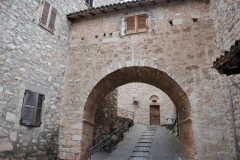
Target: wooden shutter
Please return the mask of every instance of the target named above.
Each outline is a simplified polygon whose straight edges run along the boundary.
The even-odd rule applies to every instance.
[[[56,9],[52,7],[51,16],[50,14],[49,26],[48,24],[49,30],[50,28],[53,32],[54,30],[54,26],[56,18],[57,10]]]
[[[25,90],[23,104],[22,109],[22,113],[20,123],[21,125],[32,126],[40,126],[41,124],[41,112],[43,104],[45,97],[43,94],[39,94],[38,92],[33,92],[29,90]]]
[[[147,31],[146,18],[146,14],[141,15],[137,16],[137,24],[138,28],[137,26],[137,32],[143,32]]]
[[[136,28],[135,23],[135,16],[130,16],[132,17],[127,17],[126,20],[126,33],[129,34],[137,32],[136,31],[135,26]]]
[[[36,109],[35,125],[36,126],[40,126],[41,124],[41,117],[42,111],[43,101],[45,100],[45,96],[43,94],[39,94],[38,97],[38,101]]]
[[[93,0],[89,0],[90,2],[89,3],[90,7],[93,7]]]
[[[86,0],[86,3],[91,7],[93,7],[93,0]]]
[[[44,25],[47,25],[48,16],[50,7],[50,4],[46,2],[45,1],[44,5],[41,18],[40,22]]]

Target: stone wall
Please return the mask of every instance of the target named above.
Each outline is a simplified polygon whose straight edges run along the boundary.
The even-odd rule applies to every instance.
[[[173,1],[159,5],[139,8],[82,19],[75,20],[73,24],[70,40],[71,46],[68,61],[68,67],[66,72],[65,91],[62,106],[67,106],[74,98],[77,93],[80,97],[80,102],[74,102],[78,103],[80,115],[75,114],[70,115],[74,117],[75,123],[70,123],[70,119],[66,118],[63,122],[65,125],[63,137],[71,131],[71,127],[78,121],[83,119],[92,122],[98,106],[102,98],[115,88],[130,82],[142,82],[157,86],[170,96],[180,114],[181,112],[180,120],[184,122],[180,128],[180,139],[183,150],[188,159],[227,159],[230,153],[227,127],[228,117],[225,116],[226,112],[225,108],[226,104],[220,88],[222,82],[218,73],[212,67],[212,59],[217,56],[214,44],[214,25],[208,1],[194,0],[189,0],[185,1]],[[123,18],[132,15],[144,14],[145,12],[149,15],[150,26],[148,32],[139,34],[118,36],[121,32]],[[83,160],[87,158],[87,151],[90,145],[93,128],[85,121],[82,123],[83,130],[89,131],[88,134],[82,132],[78,134],[82,143],[81,150]],[[82,76],[80,83],[71,83],[67,79],[77,79]],[[70,113],[64,113],[62,117],[69,117]],[[167,76],[171,77],[172,81],[166,77]],[[156,76],[159,80],[155,81]],[[187,102],[190,102],[190,108]],[[64,147],[65,143],[60,146]]]
[[[95,0],[93,1],[94,5],[92,6],[97,7],[98,7],[111,4],[118,3],[122,1],[120,0]]]
[[[229,51],[231,46],[235,43],[236,40],[240,40],[240,0],[211,0],[211,11],[213,16],[214,22],[214,28],[215,28],[214,32],[215,44],[217,52],[216,57],[215,55],[214,60],[222,55],[225,51]],[[233,103],[235,115],[234,117],[236,129],[238,148],[238,155],[240,152],[240,121],[239,117],[240,109],[239,103],[240,95],[240,90],[233,84],[232,79],[238,86],[240,83],[240,75],[228,76],[228,77],[223,75],[221,78],[222,84],[221,82],[222,92],[224,96],[225,103],[225,107],[223,110],[227,113],[224,115],[228,118],[227,125],[228,127],[229,141],[228,141],[231,153],[230,158],[232,159],[236,159],[236,151],[234,145],[234,135],[232,123],[232,119],[230,107],[230,103],[228,89],[230,85],[232,93]]]
[[[150,103],[153,103],[150,101],[150,97],[155,95],[158,96],[160,105],[160,124],[162,125],[167,124],[167,122],[166,115],[169,113],[173,115],[173,120],[175,120],[175,107],[173,103],[169,97],[163,92],[159,89],[150,85],[141,83],[132,83],[124,85],[118,88],[118,108],[123,109],[135,112],[134,121],[136,123],[144,124],[149,125],[150,123]],[[137,98],[138,103],[137,104],[133,104],[133,97]],[[123,115],[123,117],[125,113],[122,113],[121,110],[118,110],[118,113],[120,116]]]
[[[55,26],[57,27],[53,35],[38,25],[39,20],[42,7],[42,0],[25,0],[21,1],[1,0],[0,5],[0,44],[0,108],[0,159],[5,158],[21,158],[25,159],[29,158],[38,157],[37,159],[42,159],[45,157],[52,158],[57,157],[58,153],[59,121],[59,112],[62,94],[62,87],[69,47],[68,39],[71,25],[66,16],[69,12],[73,12],[86,7],[82,0],[66,0],[60,3],[55,0],[47,0],[58,9]],[[45,99],[42,112],[42,123],[41,127],[27,127],[19,125],[21,114],[22,102],[25,89],[29,89],[35,91],[45,94]],[[78,83],[76,80],[72,83]]]
[[[117,100],[118,94],[118,90],[114,90],[105,97],[98,107],[95,117],[94,122],[95,126],[94,127],[94,140],[93,144],[96,144],[101,139],[105,136],[113,132],[114,128],[115,128],[115,124],[117,121],[117,108],[118,102],[117,104],[118,98]]]

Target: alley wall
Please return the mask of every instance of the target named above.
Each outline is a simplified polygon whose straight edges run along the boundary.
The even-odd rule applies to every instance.
[[[167,114],[171,114],[172,116],[172,120],[174,121],[176,117],[176,109],[173,103],[169,97],[163,92],[159,89],[153,86],[147,84],[139,83],[129,83],[118,88],[118,108],[123,109],[134,112],[135,113],[134,120],[135,123],[150,125],[150,104],[153,102],[149,99],[153,96],[157,96],[159,98],[160,116],[160,125],[166,125],[167,123]],[[120,109],[118,112],[119,114],[124,116],[124,112],[123,114]],[[134,103],[134,100],[138,101],[136,102],[138,103]]]
[[[215,44],[217,53],[214,59],[219,58],[222,54],[223,56],[225,51],[230,51],[231,46],[234,45],[237,40],[240,40],[240,0],[211,0],[211,11],[213,16],[214,22],[214,29],[215,27],[214,34]],[[225,103],[226,105],[224,109],[225,111],[225,116],[228,120],[227,122],[229,138],[229,144],[231,151],[231,158],[236,158],[236,150],[234,146],[234,133],[233,129],[232,120],[233,118],[235,122],[237,141],[237,151],[239,155],[240,151],[240,105],[239,101],[240,97],[240,91],[239,87],[240,81],[240,75],[229,75],[231,76],[222,75],[219,79],[219,83],[222,89],[222,94],[224,97]],[[234,118],[231,114],[230,100],[230,96],[232,97],[233,101]],[[231,94],[229,96],[229,85],[231,90]]]
[[[46,157],[51,158],[57,157],[59,151],[58,147],[59,127],[59,112],[62,94],[62,85],[63,85],[66,62],[69,46],[68,38],[69,36],[71,23],[66,19],[66,14],[77,11],[80,8],[85,9],[87,8],[83,0],[68,0],[61,2],[54,0],[47,0],[50,4],[56,8],[57,12],[55,24],[54,34],[43,28],[39,24],[44,0],[23,0],[19,1],[5,0],[0,1],[0,44],[0,108],[0,159],[5,158],[15,158],[38,157],[41,159]],[[39,92],[45,95],[45,100],[43,106],[41,119],[42,123],[40,127],[28,127],[19,125],[21,115],[22,105],[25,89],[31,90],[35,92]]]

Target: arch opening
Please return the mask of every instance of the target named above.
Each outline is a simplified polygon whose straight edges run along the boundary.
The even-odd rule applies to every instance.
[[[99,81],[92,90],[87,99],[84,109],[83,119],[85,119],[89,122],[94,123],[94,119],[96,112],[97,108],[104,97],[113,90],[119,87],[128,83],[135,82],[139,82],[148,84],[157,87],[168,95],[176,107],[176,110],[179,116],[179,122],[180,140],[182,151],[184,156],[188,159],[194,159],[194,151],[192,125],[191,120],[189,120],[191,116],[191,109],[190,102],[187,96],[181,87],[177,83],[177,82],[164,72],[154,68],[148,67],[142,67],[139,66],[135,67],[125,67],[117,70],[109,74]],[[82,156],[87,158],[88,154],[88,150],[92,144],[93,136],[93,125],[88,125],[90,124],[83,123],[82,141],[83,145],[82,150]]]

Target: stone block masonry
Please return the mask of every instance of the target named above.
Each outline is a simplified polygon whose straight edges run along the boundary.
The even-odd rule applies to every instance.
[[[225,51],[229,51],[231,46],[234,45],[235,41],[240,39],[240,2],[237,0],[222,0],[216,1],[216,0],[211,2],[211,12],[213,13],[214,25],[215,30],[214,31],[214,37],[217,53],[213,58],[214,60],[224,54]],[[238,85],[240,84],[240,75],[233,75],[228,77],[223,75],[219,80],[221,82],[222,94],[224,97],[226,105],[226,114],[224,115],[228,120],[226,124],[228,128],[228,132],[223,133],[229,137],[229,141],[228,141],[231,152],[230,157],[232,159],[236,159],[236,153],[240,154],[240,122],[239,118],[240,108],[239,102],[240,96],[240,91],[234,83]],[[233,106],[234,112],[235,114],[233,118],[231,115],[229,96],[228,91],[229,85],[232,92]],[[234,135],[232,123],[232,119],[236,120],[235,121],[237,141],[237,150],[234,146]]]
[[[32,158],[40,159],[47,158],[51,159],[57,156],[59,152],[58,145],[60,112],[59,111],[61,102],[63,78],[66,66],[66,58],[69,50],[68,39],[70,32],[70,22],[66,19],[66,14],[76,11],[80,8],[87,9],[83,0],[68,0],[60,3],[55,0],[46,0],[57,9],[57,13],[55,25],[55,32],[52,34],[38,25],[39,20],[41,13],[43,2],[42,0],[27,0],[21,1],[1,0],[0,5],[0,68],[0,159],[8,158],[12,159],[17,158],[23,159]],[[45,94],[46,98],[44,102],[42,113],[42,123],[41,127],[27,127],[19,125],[19,121],[21,116],[21,112],[23,96],[25,89],[29,89],[35,91]]]
[[[101,101],[103,96],[126,82],[137,81],[134,77],[140,79],[145,83],[150,83],[154,81],[154,77],[159,77],[156,86],[161,86],[181,112],[187,113],[180,118],[184,119],[189,118],[188,122],[192,122],[192,130],[188,133],[191,123],[183,124],[180,131],[184,135],[181,140],[183,151],[192,159],[200,160],[205,159],[235,159],[235,153],[233,143],[233,135],[230,112],[227,87],[231,85],[235,114],[235,122],[237,130],[237,137],[239,141],[239,91],[232,83],[229,77],[239,84],[239,76],[221,76],[212,68],[212,62],[236,41],[240,39],[239,34],[240,1],[236,0],[214,0],[210,1],[200,0],[174,1],[167,3],[134,9],[82,19],[76,19],[71,22],[67,20],[66,15],[70,12],[87,9],[84,0],[66,0],[60,3],[55,0],[46,0],[57,9],[55,29],[54,35],[38,25],[43,3],[43,0],[26,0],[22,1],[2,0],[0,4],[0,76],[0,159],[52,159],[57,157],[61,159],[80,159],[84,160],[88,158],[88,150],[92,143],[95,112]],[[44,102],[42,113],[42,127],[27,127],[19,125],[23,96],[25,88],[45,94],[46,98]],[[148,32],[139,34],[129,35],[120,34],[124,27],[122,21],[126,16],[148,13],[150,22]],[[118,2],[118,0],[101,1],[96,1],[96,6]],[[99,84],[101,89],[95,88]],[[111,75],[118,75],[118,78]],[[144,74],[139,72],[144,70]],[[174,22],[171,26],[170,21]]]
[[[180,112],[187,114],[179,119],[189,123],[182,123],[180,135],[188,135],[181,138],[183,150],[188,159],[227,159],[230,155],[231,151],[229,145],[226,141],[229,141],[227,125],[228,119],[225,115],[227,109],[223,107],[228,105],[221,93],[221,87],[220,76],[211,68],[212,64],[213,58],[217,57],[216,49],[214,43],[214,19],[210,10],[211,4],[207,1],[190,0],[186,1],[173,1],[160,5],[144,7],[98,16],[82,19],[75,19],[73,25],[70,40],[70,44],[78,44],[77,47],[71,48],[68,61],[68,68],[65,75],[66,79],[64,86],[65,86],[65,94],[62,106],[67,106],[74,99],[74,95],[78,94],[87,100],[79,104],[83,111],[83,119],[93,122],[96,109],[102,97],[108,94],[107,92],[128,82],[137,82],[136,76],[145,83],[155,82],[154,78],[159,77],[159,80],[153,85],[161,86],[174,101]],[[122,26],[122,19],[129,16],[135,15],[148,13],[150,23],[148,32],[130,35],[122,35],[109,34],[117,32],[121,34]],[[92,135],[83,132],[81,154],[82,159],[87,159],[87,151],[89,148]],[[169,85],[170,81],[165,79],[154,69],[162,71],[172,78],[185,93],[181,94],[179,90],[173,90],[173,84]],[[68,127],[63,128],[64,136],[72,124],[66,120],[64,122]],[[67,81],[71,79],[77,79],[82,76],[81,81],[77,84]],[[82,125],[86,130],[91,131],[90,125],[83,123]],[[140,70],[149,70],[153,69],[151,73],[141,73]],[[106,43],[99,43],[108,38],[112,38]],[[65,112],[63,117],[69,117],[70,113]],[[190,110],[187,106],[188,98],[190,102]],[[194,148],[187,148],[190,144],[194,144]],[[187,99],[182,99],[186,94]],[[174,25],[168,22],[174,21]],[[113,41],[116,37],[119,41]],[[75,113],[72,117],[78,117]],[[193,127],[190,132],[191,125],[191,121]],[[221,134],[211,134],[209,133],[223,133]],[[131,73],[127,72],[128,69],[132,71]],[[120,77],[115,77],[111,75],[117,75]],[[176,98],[176,94],[181,96]]]
[[[118,102],[117,104],[118,98],[117,100],[118,94],[118,90],[116,89],[107,95],[100,104],[96,113],[94,121],[95,126],[94,127],[94,134],[93,145],[95,144],[105,137],[114,131],[115,125],[117,121],[117,112]]]

